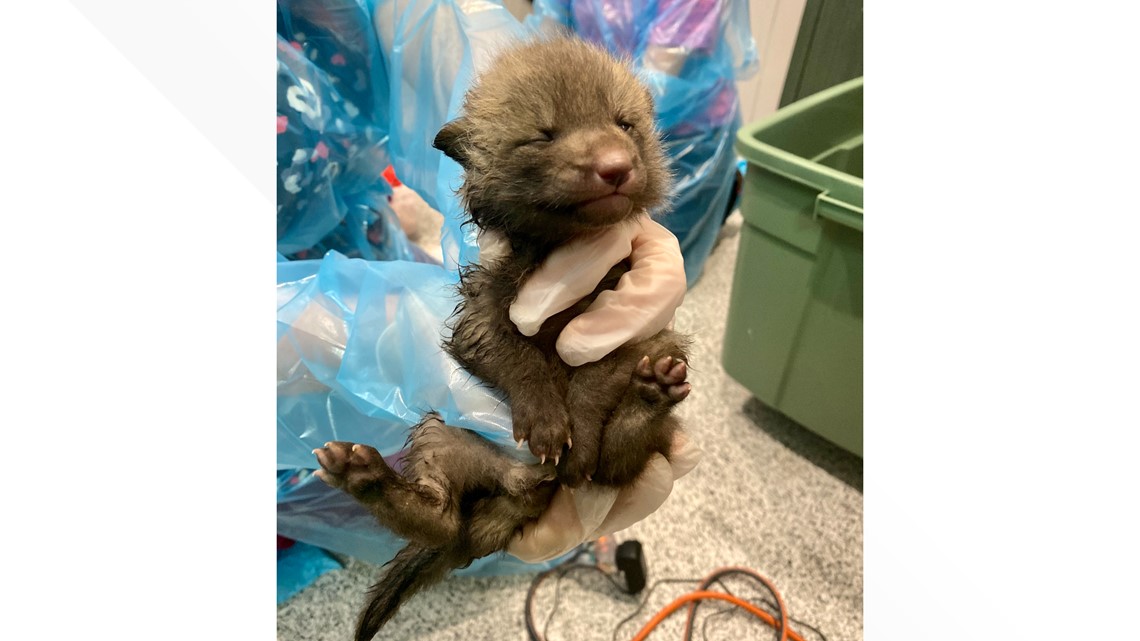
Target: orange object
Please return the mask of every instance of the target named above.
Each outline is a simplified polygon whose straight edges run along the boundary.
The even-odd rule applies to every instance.
[[[383,172],[382,175],[389,184],[393,187],[401,186],[402,184],[395,175],[393,166],[389,165]]]
[[[696,591],[681,596],[655,615],[633,639],[633,641],[642,641],[663,621],[670,615],[687,603],[703,600],[723,600],[743,608],[759,618],[770,626],[781,629],[780,641],[785,641],[789,637],[794,641],[805,641],[801,636],[786,627],[787,613],[780,598],[781,616],[786,625],[782,626],[771,615],[754,605],[735,596],[718,592],[706,591]]]
[[[702,591],[708,589],[715,580],[729,574],[744,574],[756,579],[765,585],[776,599],[785,628],[787,628],[787,610],[781,595],[772,582],[762,575],[750,568],[738,566],[719,567],[704,578],[697,587],[695,591]],[[696,602],[692,602],[688,609],[683,637],[687,641],[691,638],[696,606]],[[795,641],[804,641],[799,636],[788,630]],[[781,641],[785,641],[785,634],[781,632]],[[775,623],[769,622],[771,626],[776,627]]]

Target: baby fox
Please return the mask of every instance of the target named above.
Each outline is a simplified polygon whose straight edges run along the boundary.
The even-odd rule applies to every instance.
[[[669,330],[619,348],[597,362],[571,368],[559,358],[554,345],[562,329],[630,269],[628,263],[615,265],[593,293],[545,322],[536,336],[523,336],[509,318],[509,308],[522,284],[555,248],[632,220],[664,204],[671,180],[655,124],[652,97],[626,64],[595,46],[568,36],[527,42],[501,53],[466,94],[462,115],[442,127],[433,144],[465,169],[459,195],[472,225],[506,238],[510,252],[462,270],[459,287],[460,299],[442,346],[463,368],[509,397],[515,439],[526,442],[540,464],[525,464],[471,432],[447,425],[432,413],[412,430],[401,474],[396,472],[368,445],[335,442],[315,451],[322,480],[355,496],[386,527],[410,542],[390,563],[384,576],[372,589],[355,633],[358,641],[370,640],[412,593],[483,556],[505,549],[524,524],[542,514],[559,483],[575,487],[587,481],[612,487],[634,483],[655,453],[667,456],[679,423],[670,410],[688,395],[686,337]]]

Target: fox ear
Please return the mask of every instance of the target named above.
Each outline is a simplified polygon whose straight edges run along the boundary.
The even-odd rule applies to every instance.
[[[467,169],[469,159],[469,145],[466,140],[466,133],[468,129],[468,123],[464,117],[460,117],[443,125],[434,140],[432,145]]]

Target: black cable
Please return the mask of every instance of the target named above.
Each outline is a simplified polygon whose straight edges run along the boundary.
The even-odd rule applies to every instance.
[[[745,611],[734,605],[729,606],[726,606],[713,613],[706,616],[702,624],[701,634],[704,641],[708,641],[707,628],[709,621],[716,617],[727,613],[730,619],[734,613]]]
[[[717,616],[728,613],[730,618],[734,614],[744,610],[735,605],[730,605],[719,609],[718,611],[706,616],[702,624],[702,640],[708,641],[707,628],[709,621]],[[714,584],[718,585],[726,594],[736,596],[721,579],[716,579],[710,582],[710,586]],[[761,602],[767,603],[765,600]]]
[[[533,641],[545,641],[545,631],[541,637],[534,625],[533,612],[533,600],[539,586],[551,575],[558,573],[560,577],[574,567],[597,567],[579,564],[576,562],[590,550],[584,545],[579,547],[575,553],[565,561],[558,565],[541,572],[533,579],[527,593],[524,610],[524,620],[529,638]]]
[[[561,570],[558,574],[555,584],[555,592],[553,598],[551,609],[544,624],[540,641],[545,641],[549,640],[548,631],[551,622],[558,608],[560,601],[560,590],[562,579],[568,575],[573,570],[582,568],[592,570],[603,576],[621,592],[628,594],[627,587],[623,585],[610,573],[603,570],[599,567],[595,565],[572,564],[568,563],[559,567]]]
[[[625,594],[627,590],[610,574],[595,565],[577,563],[578,559],[587,553],[588,548],[583,547],[572,557],[563,563],[538,574],[532,582],[527,594],[525,608],[525,622],[529,638],[533,641],[547,641],[547,632],[559,605],[561,580],[574,569],[584,568],[600,573]],[[699,584],[707,580],[708,586],[717,585],[727,594],[735,596],[723,581],[723,577],[737,575],[749,578],[753,584],[759,584],[767,594],[751,600],[755,604],[760,603],[767,607],[761,607],[778,620],[781,616],[771,588],[745,570],[727,569],[705,579],[661,579],[653,583],[636,609],[616,625],[613,632],[613,641],[617,641],[620,629],[644,610],[656,588],[662,584],[690,583]],[[541,634],[536,629],[533,616],[533,600],[538,588],[546,579],[557,573],[554,597]],[[706,641],[708,621],[717,616],[737,611],[738,607],[730,606],[708,615],[702,623],[702,638]],[[789,615],[788,620],[813,631],[823,641],[827,641],[827,637],[818,629]],[[682,641],[691,641],[692,629],[691,624]],[[694,602],[692,617],[695,622],[697,602]],[[774,628],[779,634],[779,625]],[[766,595],[771,595],[773,599],[768,599]]]
[[[532,582],[527,594],[524,611],[524,620],[528,635],[531,641],[543,641],[534,626],[532,610],[533,597],[539,585],[549,576],[554,573],[557,568],[552,568],[539,573]]]
[[[722,590],[727,594],[732,596],[736,596],[732,591],[728,589],[727,585],[719,579],[710,582],[710,586],[713,584],[719,585]]]
[[[778,604],[770,600],[766,596],[762,595],[757,598],[749,600],[759,608],[761,604],[769,608],[760,607],[765,610],[775,618],[779,617],[779,609]],[[796,623],[799,627],[810,629],[824,641],[827,641],[827,637],[818,629],[811,625],[803,621],[797,619],[789,615],[788,618],[790,622]],[[719,578],[709,583],[719,585],[727,594],[734,595]],[[706,619],[724,612],[726,610],[721,610],[720,612],[709,615]],[[739,611],[739,608],[729,606],[728,610]],[[740,573],[749,576],[754,580],[752,581],[764,585],[746,573]],[[704,636],[704,625],[702,625],[702,636]]]
[[[543,626],[542,633],[542,637],[543,641],[548,640],[548,631],[550,624],[553,619],[558,606],[561,582],[570,569],[566,569],[559,574],[555,582],[555,590],[550,611]]]
[[[789,616],[789,620],[801,627],[801,629],[804,628],[810,629],[824,641],[827,641],[827,638],[820,630],[809,624]]]
[[[555,583],[555,589],[551,608],[545,621],[542,630],[542,637],[543,641],[548,640],[548,632],[549,626],[554,617],[558,605],[559,595],[562,580],[568,571],[568,569],[559,573]]]
[[[756,598],[749,601],[771,615],[778,621],[780,616],[779,604],[773,600],[769,600],[766,595],[763,594]],[[720,578],[714,581],[727,592],[729,591]],[[775,626],[774,633],[778,640],[780,637],[780,628]],[[770,595],[772,590],[765,585],[766,590]],[[754,581],[758,580],[749,575]],[[704,626],[702,626],[702,634],[704,631]],[[737,607],[733,610],[739,610]],[[767,608],[761,606],[768,606]],[[789,614],[789,621],[791,619]]]
[[[624,619],[618,623],[613,632],[613,641],[617,641],[617,635],[622,626],[632,619],[643,610],[653,592],[660,584],[667,583],[698,583],[703,579],[661,579],[652,584],[638,608]]]
[[[560,586],[563,578],[576,569],[589,569],[608,576],[605,572],[595,565],[587,565],[577,564],[563,568],[559,574],[555,584],[555,591],[551,608],[543,627],[542,636],[543,641],[548,641],[548,629],[558,607],[559,603]]]
[[[734,568],[726,568],[715,572],[701,582],[707,581],[710,586],[719,579],[729,576],[736,575],[748,577],[763,587],[766,592],[772,596],[774,601],[779,602],[778,596],[773,592],[772,588],[759,579],[750,572]],[[690,609],[689,622],[683,634],[682,641],[692,641],[693,625],[696,619],[696,612],[701,601],[694,601]],[[782,627],[787,627],[777,607],[775,617],[778,624],[775,628],[778,635]],[[723,587],[724,583],[719,583]]]

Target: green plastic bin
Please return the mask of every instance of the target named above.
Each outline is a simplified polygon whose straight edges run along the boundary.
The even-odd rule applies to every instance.
[[[740,206],[744,221],[735,271],[722,358],[726,371],[762,401],[810,430],[862,457],[863,169],[863,80],[862,76],[791,104],[769,117],[739,130],[735,148],[747,161]]]

